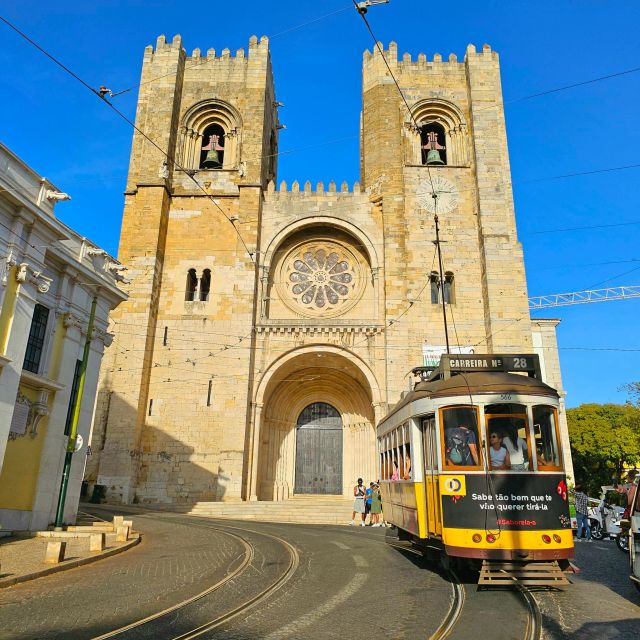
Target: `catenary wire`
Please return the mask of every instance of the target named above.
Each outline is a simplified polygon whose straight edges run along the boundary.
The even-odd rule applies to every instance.
[[[90,91],[107,105],[122,119],[144,138],[165,157],[169,165],[182,172],[189,177],[220,212],[234,229],[236,234],[252,262],[255,262],[254,252],[250,251],[244,239],[237,228],[233,223],[231,219],[217,203],[212,195],[208,194],[202,185],[200,185],[190,171],[180,166],[175,160],[171,159],[168,152],[163,149],[122,112],[114,105],[75,73],[49,53],[26,34],[0,14],[0,20],[6,24],[23,38]]]

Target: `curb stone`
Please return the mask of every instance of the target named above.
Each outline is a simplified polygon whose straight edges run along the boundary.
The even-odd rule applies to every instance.
[[[138,532],[135,537],[119,547],[111,548],[99,553],[74,560],[66,561],[58,565],[48,567],[38,571],[13,577],[11,576],[0,579],[0,589],[12,586],[16,584],[32,580],[52,574],[95,562],[123,552],[135,546],[141,542],[141,536]]]

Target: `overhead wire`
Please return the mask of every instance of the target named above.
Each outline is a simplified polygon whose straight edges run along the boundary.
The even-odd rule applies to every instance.
[[[4,22],[8,26],[57,65],[79,82],[92,93],[106,104],[121,118],[163,155],[167,161],[167,165],[174,168],[188,176],[220,212],[231,225],[249,257],[251,261],[255,263],[254,252],[250,251],[244,239],[232,220],[218,204],[212,195],[208,193],[204,187],[197,181],[190,171],[182,166],[169,156],[169,152],[163,149],[120,110],[102,95],[68,67],[47,51],[16,26],[0,14],[0,21]]]

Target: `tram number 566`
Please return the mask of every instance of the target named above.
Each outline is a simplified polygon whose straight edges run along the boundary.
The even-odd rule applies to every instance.
[[[501,394],[500,398],[502,401],[506,401],[508,402],[512,400],[512,394]]]

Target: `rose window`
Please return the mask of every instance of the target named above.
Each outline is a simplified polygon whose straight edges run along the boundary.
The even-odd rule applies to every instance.
[[[351,253],[337,243],[327,242],[317,242],[300,247],[289,255],[284,264],[283,283],[288,291],[288,296],[299,307],[303,307],[306,312],[315,315],[325,315],[332,312],[340,313],[357,301],[358,284],[362,279],[357,261]]]

